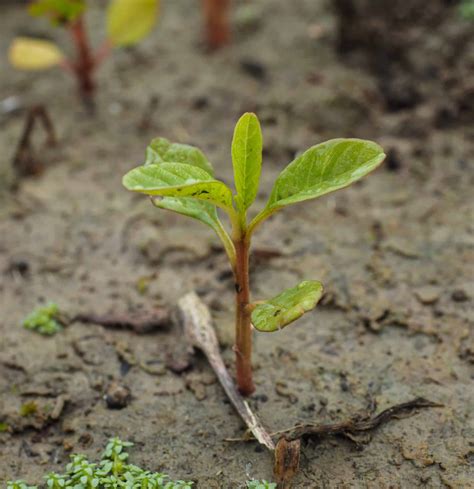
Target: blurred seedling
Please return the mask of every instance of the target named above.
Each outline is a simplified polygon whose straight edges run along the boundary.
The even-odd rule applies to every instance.
[[[271,483],[265,480],[260,480],[262,481],[256,480],[252,480],[247,482],[247,489],[274,489],[278,488],[276,483]]]
[[[229,43],[230,42],[231,34],[229,16],[230,4],[230,0],[202,0],[202,6],[205,23],[205,34],[207,46],[212,50],[217,49]]]
[[[357,139],[334,139],[311,147],[289,164],[278,176],[265,207],[251,220],[247,220],[247,212],[257,195],[261,171],[262,157],[262,136],[259,120],[255,114],[247,113],[240,118],[235,127],[231,150],[236,194],[223,182],[215,179],[212,166],[204,154],[197,148],[182,144],[174,144],[163,138],[154,139],[147,148],[145,163],[127,173],[123,179],[124,186],[129,190],[149,195],[154,205],[199,220],[213,229],[221,240],[233,271],[235,286],[235,345],[237,386],[243,395],[250,395],[254,390],[251,361],[252,345],[252,326],[260,332],[273,332],[278,331],[315,307],[322,295],[323,285],[317,280],[305,281],[268,300],[250,302],[249,253],[252,235],[263,222],[277,212],[289,205],[316,198],[345,187],[358,180],[379,166],[385,156],[381,147],[373,142]],[[231,229],[230,235],[218,217],[217,208],[225,212],[230,219]]]
[[[460,3],[459,8],[460,15],[467,20],[474,21],[474,0],[464,0]]]
[[[168,475],[149,471],[128,463],[129,456],[127,449],[133,446],[133,443],[123,441],[117,438],[111,438],[108,443],[100,461],[92,464],[84,455],[78,454],[71,455],[71,461],[67,466],[64,474],[51,472],[44,477],[46,483],[41,486],[31,486],[21,480],[7,482],[7,489],[37,489],[41,487],[49,489],[62,489],[66,488],[83,489],[116,489],[120,488],[129,489],[192,489],[193,482],[181,480],[172,481]]]
[[[110,0],[106,17],[107,38],[97,50],[92,50],[85,26],[84,17],[86,10],[86,0],[35,0],[30,3],[28,10],[31,16],[48,18],[53,26],[65,28],[69,33],[76,50],[75,58],[68,58],[55,43],[48,40],[29,37],[18,37],[14,39],[10,47],[9,56],[10,63],[18,69],[36,71],[58,66],[76,77],[79,95],[87,107],[93,107],[95,87],[94,74],[96,70],[108,56],[112,48],[135,45],[148,35],[156,24],[159,11],[159,0]]]
[[[45,306],[39,307],[29,314],[23,322],[23,327],[36,332],[42,335],[49,336],[53,335],[62,330],[62,328],[66,321],[61,314],[58,305],[54,303],[50,303]]]

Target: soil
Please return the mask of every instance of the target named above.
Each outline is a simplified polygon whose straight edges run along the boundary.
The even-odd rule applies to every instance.
[[[91,117],[75,98],[73,80],[60,71],[20,73],[7,66],[5,53],[12,36],[23,33],[52,36],[65,46],[70,46],[63,32],[53,32],[44,22],[28,18],[21,6],[6,4],[1,11],[0,144],[1,199],[0,216],[0,419],[9,429],[0,434],[0,481],[21,478],[37,484],[48,470],[62,470],[71,451],[82,452],[96,460],[111,435],[134,442],[132,462],[185,479],[195,480],[198,488],[240,488],[248,477],[272,479],[272,456],[254,443],[225,441],[243,435],[243,427],[203,357],[196,357],[190,369],[166,367],[183,363],[180,326],[176,325],[143,335],[77,322],[49,339],[21,328],[21,320],[39,304],[55,300],[67,314],[138,313],[160,307],[173,308],[179,298],[193,288],[211,308],[226,362],[232,368],[233,287],[223,251],[210,231],[197,222],[153,208],[147,199],[123,190],[120,176],[143,161],[145,145],[156,135],[202,147],[223,179],[231,182],[230,144],[234,122],[245,109],[258,112],[264,130],[265,160],[257,209],[263,205],[277,174],[297,152],[331,137],[352,136],[378,140],[389,154],[383,167],[356,185],[315,202],[289,208],[269,221],[254,237],[253,297],[266,298],[303,279],[320,279],[327,293],[317,309],[278,334],[255,334],[255,378],[258,390],[249,401],[270,431],[285,429],[298,422],[338,422],[376,402],[379,410],[421,396],[444,405],[382,426],[362,448],[347,440],[331,439],[305,445],[294,488],[474,488],[473,376],[474,348],[472,323],[474,134],[472,100],[474,57],[473,24],[458,17],[455,2],[443,2],[444,16],[411,22],[400,37],[413,41],[401,48],[410,61],[389,66],[399,82],[389,87],[364,36],[355,37],[350,52],[342,52],[338,18],[327,2],[262,0],[258,2],[235,2],[233,45],[210,55],[201,46],[199,2],[177,1],[164,4],[159,28],[139,47],[115,52],[98,73],[97,111]],[[14,192],[11,162],[24,122],[26,106],[45,104],[58,133],[59,148],[43,150],[41,128],[34,139],[37,155],[48,166],[40,177],[22,180]],[[86,19],[95,43],[103,36],[103,8],[94,4]],[[20,406],[34,401],[39,412],[21,417]],[[151,115],[146,110],[155,97],[159,102]],[[119,404],[105,401],[121,392]],[[18,110],[6,110],[13,100]]]

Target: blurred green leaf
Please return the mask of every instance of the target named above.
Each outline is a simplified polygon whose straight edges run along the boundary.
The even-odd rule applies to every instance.
[[[136,44],[150,33],[155,25],[159,14],[159,0],[111,0],[107,13],[107,31],[108,37],[114,46],[126,46]]]
[[[84,0],[36,0],[31,3],[28,8],[30,15],[35,16],[47,16],[55,25],[72,22],[85,12],[86,5]]]
[[[64,56],[60,49],[52,42],[40,39],[22,37],[18,37],[13,40],[8,53],[9,61],[11,65],[18,69],[33,71],[47,69],[61,63],[64,58]]]
[[[460,15],[465,19],[467,20],[474,21],[474,0],[463,0],[459,6]]]

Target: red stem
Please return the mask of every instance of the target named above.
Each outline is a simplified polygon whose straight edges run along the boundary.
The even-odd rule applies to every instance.
[[[247,396],[253,393],[255,388],[252,377],[252,365],[251,361],[252,351],[252,336],[251,313],[248,307],[250,298],[249,279],[249,243],[247,238],[244,236],[234,242],[236,253],[235,277],[236,299],[236,343],[235,347],[236,361],[236,375],[238,388],[241,394]]]
[[[230,42],[231,35],[229,19],[230,0],[203,0],[203,10],[205,19],[206,39],[208,46],[212,49],[217,49]]]
[[[87,37],[83,18],[79,17],[76,21],[71,24],[70,29],[73,40],[76,47],[77,55],[76,61],[73,65],[74,70],[78,83],[79,94],[84,102],[88,105],[93,104],[93,96],[95,89],[95,84],[93,80],[93,72],[96,66],[96,63],[92,54]]]

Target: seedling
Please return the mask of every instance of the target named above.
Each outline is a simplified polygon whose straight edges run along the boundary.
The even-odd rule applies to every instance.
[[[474,0],[463,0],[459,6],[459,10],[461,15],[464,19],[474,21]]]
[[[193,483],[181,480],[173,481],[166,474],[151,472],[132,464],[126,464],[129,456],[126,449],[134,445],[129,442],[124,442],[117,438],[112,438],[107,445],[106,449],[99,463],[92,463],[83,455],[77,454],[71,455],[71,461],[67,466],[64,474],[50,473],[44,477],[46,483],[43,487],[50,489],[63,489],[67,488],[82,489],[179,489],[192,489]],[[7,489],[38,489],[39,486],[31,486],[21,480],[7,482]]]
[[[265,480],[260,480],[262,481],[256,480],[252,480],[247,482],[247,489],[274,489],[278,488],[276,483],[271,483]]]
[[[76,50],[76,59],[68,59],[54,42],[41,39],[26,37],[19,37],[15,38],[10,48],[9,57],[11,64],[18,69],[27,70],[41,70],[57,66],[74,75],[77,81],[79,95],[87,106],[92,106],[95,88],[94,73],[108,55],[113,47],[122,47],[136,44],[149,34],[155,25],[158,16],[159,0],[111,0],[107,12],[107,38],[102,45],[95,51],[91,49],[84,23],[84,14],[86,10],[86,0],[34,0],[29,6],[29,15],[47,17],[55,27],[63,27],[68,30]]]
[[[62,326],[61,315],[57,304],[53,303],[50,303],[45,306],[38,308],[28,315],[26,319],[23,322],[23,327],[27,329],[35,331],[42,335],[49,336],[53,335],[62,330]]]
[[[202,0],[202,5],[205,22],[205,29],[206,41],[209,48],[213,50],[217,49],[229,43],[231,35],[230,32],[229,18],[230,0]]]
[[[314,280],[302,282],[269,300],[250,302],[249,275],[249,252],[252,234],[269,217],[289,205],[316,198],[347,186],[361,178],[379,166],[385,156],[381,147],[372,142],[358,139],[334,139],[311,147],[289,164],[278,177],[265,207],[251,220],[247,220],[247,211],[257,196],[262,162],[262,135],[257,115],[247,112],[240,119],[235,127],[232,145],[232,159],[236,194],[224,183],[214,178],[211,164],[199,149],[184,144],[173,144],[162,138],[154,139],[147,148],[145,163],[127,173],[123,179],[124,186],[129,190],[149,195],[153,204],[158,208],[170,210],[197,219],[211,227],[221,240],[230,262],[235,279],[236,337],[235,343],[237,384],[242,395],[250,395],[254,390],[251,361],[252,345],[252,325],[260,332],[272,332],[280,330],[316,306],[323,292],[323,284]],[[217,208],[222,209],[229,217],[232,229],[229,235],[218,217]]]

